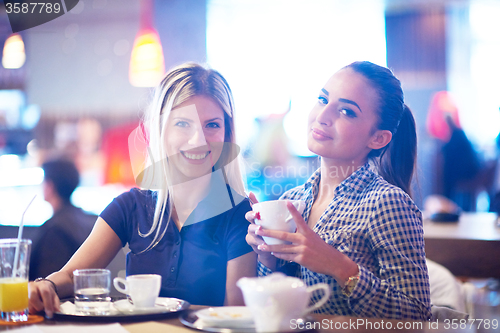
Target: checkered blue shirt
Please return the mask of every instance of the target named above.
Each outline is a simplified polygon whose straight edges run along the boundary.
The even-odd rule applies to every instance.
[[[429,281],[426,264],[421,213],[409,196],[401,189],[388,183],[372,170],[368,162],[352,174],[337,187],[335,196],[313,229],[322,239],[358,264],[360,271],[360,278],[349,298],[342,293],[342,288],[333,277],[311,271],[301,266],[300,277],[309,285],[325,283],[330,285],[332,293],[326,304],[315,312],[320,313],[350,316],[421,320],[431,320]],[[286,192],[280,199],[305,200],[306,206],[303,216],[307,223],[311,208],[318,193],[321,174],[319,168],[305,184]],[[259,276],[270,274],[271,270],[259,263]],[[313,301],[317,302],[322,294],[313,294]]]

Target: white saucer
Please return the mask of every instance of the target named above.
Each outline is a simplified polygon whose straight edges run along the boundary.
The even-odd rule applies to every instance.
[[[212,307],[196,311],[195,313],[197,317],[203,321],[207,325],[214,327],[241,328],[247,328],[254,327],[254,323],[252,315],[250,311],[247,307],[243,306],[224,306],[220,307]]]
[[[134,314],[152,314],[157,313],[172,312],[177,310],[179,304],[177,299],[170,298],[166,298],[158,297],[154,307],[142,307],[140,308],[136,307],[132,304],[126,299],[115,301],[113,304],[114,308],[121,313]]]

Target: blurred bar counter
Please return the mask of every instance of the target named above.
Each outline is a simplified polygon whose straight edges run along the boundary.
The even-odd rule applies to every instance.
[[[462,213],[458,222],[434,222],[427,220],[424,221],[424,233],[426,256],[449,269],[456,276],[470,278],[500,278],[500,228],[497,221],[499,217],[494,213]]]

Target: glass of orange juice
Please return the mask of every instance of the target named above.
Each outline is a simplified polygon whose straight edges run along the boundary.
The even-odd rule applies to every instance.
[[[25,239],[18,240],[16,239],[0,239],[0,306],[1,320],[15,322],[28,321],[28,302],[29,304],[28,293],[29,264],[31,244],[31,240]]]

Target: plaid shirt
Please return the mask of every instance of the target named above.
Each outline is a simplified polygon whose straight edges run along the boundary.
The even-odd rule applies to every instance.
[[[342,182],[336,189],[335,196],[313,229],[322,239],[358,264],[360,271],[360,278],[349,298],[342,293],[342,288],[333,277],[311,271],[301,266],[300,276],[309,286],[319,283],[326,283],[330,285],[332,293],[326,304],[315,312],[351,316],[422,320],[431,320],[429,282],[425,256],[421,213],[414,203],[403,190],[390,184],[370,169],[368,162]],[[311,208],[318,193],[321,175],[319,168],[305,184],[286,192],[280,199],[305,200],[306,206],[303,216],[307,223]],[[260,276],[270,274],[271,270],[259,263],[258,268]],[[312,301],[316,302],[322,297],[314,292]]]

